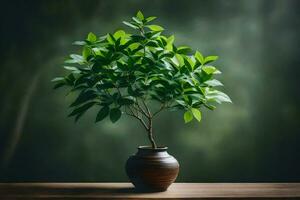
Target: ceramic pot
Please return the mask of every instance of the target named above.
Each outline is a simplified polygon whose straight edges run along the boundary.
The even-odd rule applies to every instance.
[[[165,191],[175,180],[178,174],[179,170],[179,164],[177,160],[173,156],[169,155],[167,151],[167,147],[160,147],[153,149],[147,146],[140,146],[137,153],[129,158],[126,163],[126,171],[129,178],[137,190],[146,191]]]

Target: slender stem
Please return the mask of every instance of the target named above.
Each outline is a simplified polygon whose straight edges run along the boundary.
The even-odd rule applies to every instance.
[[[151,113],[148,107],[142,98],[142,102],[147,111],[148,115],[148,117],[152,117]]]
[[[157,111],[153,113],[153,117],[163,110],[166,106],[165,104],[162,104],[160,108],[159,107],[159,111],[158,109]]]
[[[148,127],[147,126],[143,119],[142,118],[138,118],[139,120],[146,129],[146,130],[150,128]]]
[[[133,117],[139,120],[144,127],[148,132],[149,128],[150,127],[148,127],[143,119],[133,112],[131,108],[129,106],[130,112],[129,114],[126,110],[125,108],[125,113],[128,115]]]
[[[136,113],[134,112],[133,107],[128,106],[130,112],[127,112],[126,107],[125,108],[125,112],[126,114],[135,118],[139,120],[142,124],[146,130],[148,135],[148,138],[151,144],[151,147],[156,150],[157,146],[154,139],[153,134],[153,116],[152,116],[150,111],[147,105],[145,103],[144,105],[149,112],[150,114],[145,117],[148,119],[148,126],[146,123],[143,119],[143,115],[139,116],[139,113],[143,113],[142,112],[137,110]]]
[[[155,149],[157,148],[157,146],[154,140],[153,135],[153,128],[152,124],[153,122],[152,118],[149,118],[149,124],[148,133],[148,137],[151,143],[152,148]]]
[[[143,114],[146,115],[144,116],[148,118],[149,117],[145,111],[144,112],[144,108],[143,110],[142,108],[139,104],[138,100],[136,100],[137,109],[135,106],[134,108],[138,110]]]
[[[147,119],[148,118],[149,125],[148,123],[148,137],[151,143],[152,148],[155,149],[157,148],[157,146],[154,140],[153,133],[153,117],[151,113],[149,108],[143,99],[141,99],[143,104],[143,105],[147,111],[148,115]]]

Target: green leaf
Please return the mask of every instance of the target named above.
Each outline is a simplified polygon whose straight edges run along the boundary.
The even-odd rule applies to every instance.
[[[50,81],[55,82],[57,83],[54,85],[53,89],[57,89],[63,86],[67,85],[66,79],[63,77],[59,77],[55,78]]]
[[[77,114],[75,118],[75,122],[77,122],[82,116],[85,112],[80,112],[82,113]]]
[[[117,39],[127,36],[126,35],[125,31],[121,30],[119,30],[115,32],[113,36],[116,40]]]
[[[164,29],[164,28],[158,25],[147,25],[146,28],[147,26],[150,30],[155,31],[163,31]]]
[[[146,22],[150,22],[156,19],[158,17],[152,16],[146,18]]]
[[[205,96],[208,101],[214,101],[220,104],[223,102],[225,102],[232,103],[232,102],[229,96],[222,92],[217,90],[207,90]]]
[[[186,101],[180,100],[175,100],[178,104],[184,107],[186,107],[187,106],[185,102]]]
[[[71,44],[75,45],[82,46],[87,44],[86,41],[76,41]]]
[[[51,82],[53,82],[64,81],[66,79],[63,77],[57,77],[51,80]]]
[[[194,64],[191,59],[192,58],[186,57],[184,57],[184,63],[187,68],[190,72],[193,71]]]
[[[76,67],[70,66],[65,66],[63,67],[67,70],[74,71],[78,71],[80,70]]]
[[[133,21],[140,25],[144,24],[143,23],[143,21],[136,17],[132,17]]]
[[[196,51],[195,56],[196,59],[202,64],[204,64],[205,59],[204,58],[202,54],[198,51]]]
[[[130,36],[134,42],[140,42],[144,40],[146,38],[144,36],[138,35],[132,35]]]
[[[175,37],[176,36],[172,35],[167,39],[167,44],[171,44],[172,45],[175,39]]]
[[[73,107],[86,102],[90,100],[92,100],[97,97],[97,96],[94,91],[89,90],[87,91],[83,90],[78,96],[76,100],[69,106],[72,107]]]
[[[84,60],[83,56],[76,54],[72,54],[69,56],[73,59],[69,60],[67,60],[66,63],[76,63],[80,64],[84,62]]]
[[[166,50],[167,48],[167,50],[172,51],[173,49],[173,43],[175,39],[175,36],[174,35],[170,36],[167,40]]]
[[[99,84],[96,86],[99,91],[100,89],[100,91],[104,89],[114,88],[115,87],[114,84],[110,83],[102,83],[104,84]]]
[[[78,86],[79,85],[87,82],[89,80],[87,79],[88,75],[86,74],[79,76],[75,81],[74,86]]]
[[[123,25],[124,24],[130,27],[135,29],[139,29],[139,27],[129,22],[123,21]]]
[[[88,58],[92,53],[91,49],[88,47],[84,47],[82,53],[83,58],[86,60],[88,59]]]
[[[141,11],[138,11],[136,15],[136,17],[142,21],[144,20],[144,16]]]
[[[84,113],[85,112],[95,104],[95,102],[90,102],[88,103],[83,105],[73,110],[68,116],[72,116],[77,115],[81,113]]]
[[[97,115],[95,123],[96,122],[102,121],[105,117],[107,117],[109,113],[109,107],[107,106],[105,106],[101,108]]]
[[[190,52],[191,50],[191,48],[186,46],[181,46],[183,47],[178,47],[176,53],[181,54],[186,54]]]
[[[211,110],[214,110],[216,107],[217,106],[206,104],[204,104],[204,106]]]
[[[72,86],[73,86],[75,81],[75,78],[72,72],[71,74],[70,74],[66,77],[65,78],[66,83],[67,83]]]
[[[87,37],[87,41],[92,42],[93,42],[97,41],[97,37],[94,33],[90,32]]]
[[[111,44],[115,44],[116,38],[115,40],[114,36],[109,33],[108,35],[107,33],[107,41]]]
[[[210,80],[203,82],[206,84],[213,87],[218,86],[223,86],[223,85],[219,80],[213,79],[214,80]]]
[[[163,49],[167,44],[167,38],[165,36],[161,35],[159,38],[158,42],[161,42],[161,45],[160,45]]]
[[[120,119],[121,115],[122,114],[120,109],[118,108],[114,108],[110,110],[110,120],[114,123]]]
[[[66,85],[66,83],[64,82],[59,82],[54,85],[53,89],[57,89],[61,87]]]
[[[196,119],[196,120],[200,122],[202,117],[200,110],[199,110],[195,108],[191,108],[191,111],[193,115]]]
[[[83,57],[77,54],[70,54],[70,57],[75,60],[82,61],[82,59]]]
[[[180,66],[184,65],[184,60],[182,56],[178,54],[175,55],[175,56],[178,63],[178,66]]]
[[[191,111],[186,111],[184,114],[184,119],[185,123],[187,123],[191,121],[192,121],[193,117],[193,115]]]
[[[158,47],[158,43],[155,41],[150,41],[146,43],[146,46],[153,47]]]
[[[203,66],[202,69],[205,73],[209,75],[212,74],[218,70],[213,66]]]
[[[218,56],[209,56],[205,58],[204,63],[205,64],[207,64],[214,61],[218,59]]]
[[[124,97],[119,99],[118,100],[118,104],[121,105],[129,105],[134,103],[134,100],[132,98],[128,97]]]
[[[138,90],[139,89],[133,90],[133,89],[131,85],[129,85],[127,90],[129,95],[133,96],[134,97],[142,96],[144,94]]]

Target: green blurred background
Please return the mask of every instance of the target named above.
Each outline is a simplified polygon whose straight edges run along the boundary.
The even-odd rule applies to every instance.
[[[158,144],[169,146],[169,153],[175,156],[181,164],[181,170],[177,181],[194,182],[289,182],[300,181],[300,93],[299,89],[300,83],[300,41],[300,1],[292,0],[196,0],[150,0],[118,1],[114,0],[88,1],[71,0],[49,1],[2,1],[1,6],[1,16],[0,129],[0,156],[1,162],[0,181],[127,181],[123,166],[128,156],[136,152],[136,147],[148,143],[146,134],[139,123],[129,118],[123,117],[117,124],[113,124],[108,120],[94,125],[94,120],[97,110],[91,109],[76,125],[71,118],[67,118],[68,111],[67,107],[71,99],[65,96],[66,90],[53,91],[50,79],[63,73],[61,66],[67,55],[77,49],[70,44],[75,40],[84,39],[89,31],[102,35],[124,27],[121,22],[130,18],[138,10],[142,10],[144,14],[158,16],[157,22],[167,29],[167,34],[176,34],[176,44],[187,44],[207,55],[219,55],[218,67],[224,74],[219,78],[225,85],[223,90],[230,95],[234,103],[219,106],[214,112],[204,110],[202,123],[183,124],[182,112],[163,113],[154,123],[154,133]]]

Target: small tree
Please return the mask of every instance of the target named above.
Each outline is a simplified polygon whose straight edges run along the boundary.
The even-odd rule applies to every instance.
[[[189,46],[175,46],[174,41],[174,34],[168,37],[162,34],[164,28],[158,25],[150,24],[157,17],[146,17],[139,11],[131,21],[123,23],[134,30],[133,34],[127,33],[123,30],[119,30],[114,33],[98,37],[90,32],[84,41],[77,41],[73,43],[82,47],[82,54],[71,54],[69,59],[64,62],[68,65],[63,67],[70,72],[67,76],[53,79],[56,83],[54,89],[64,86],[71,87],[71,92],[79,91],[79,95],[69,107],[73,110],[68,116],[75,116],[75,122],[92,106],[100,106],[96,119],[96,123],[108,117],[114,123],[119,120],[123,113],[137,119],[147,131],[152,148],[157,148],[153,135],[153,118],[163,110],[185,110],[183,117],[186,124],[194,118],[200,122],[201,114],[200,108],[205,107],[211,110],[215,109],[214,103],[231,102],[230,98],[224,93],[213,88],[217,86],[222,86],[221,82],[215,79],[213,75],[222,73],[210,63],[218,59],[217,55],[204,57],[198,50],[194,54]]]

